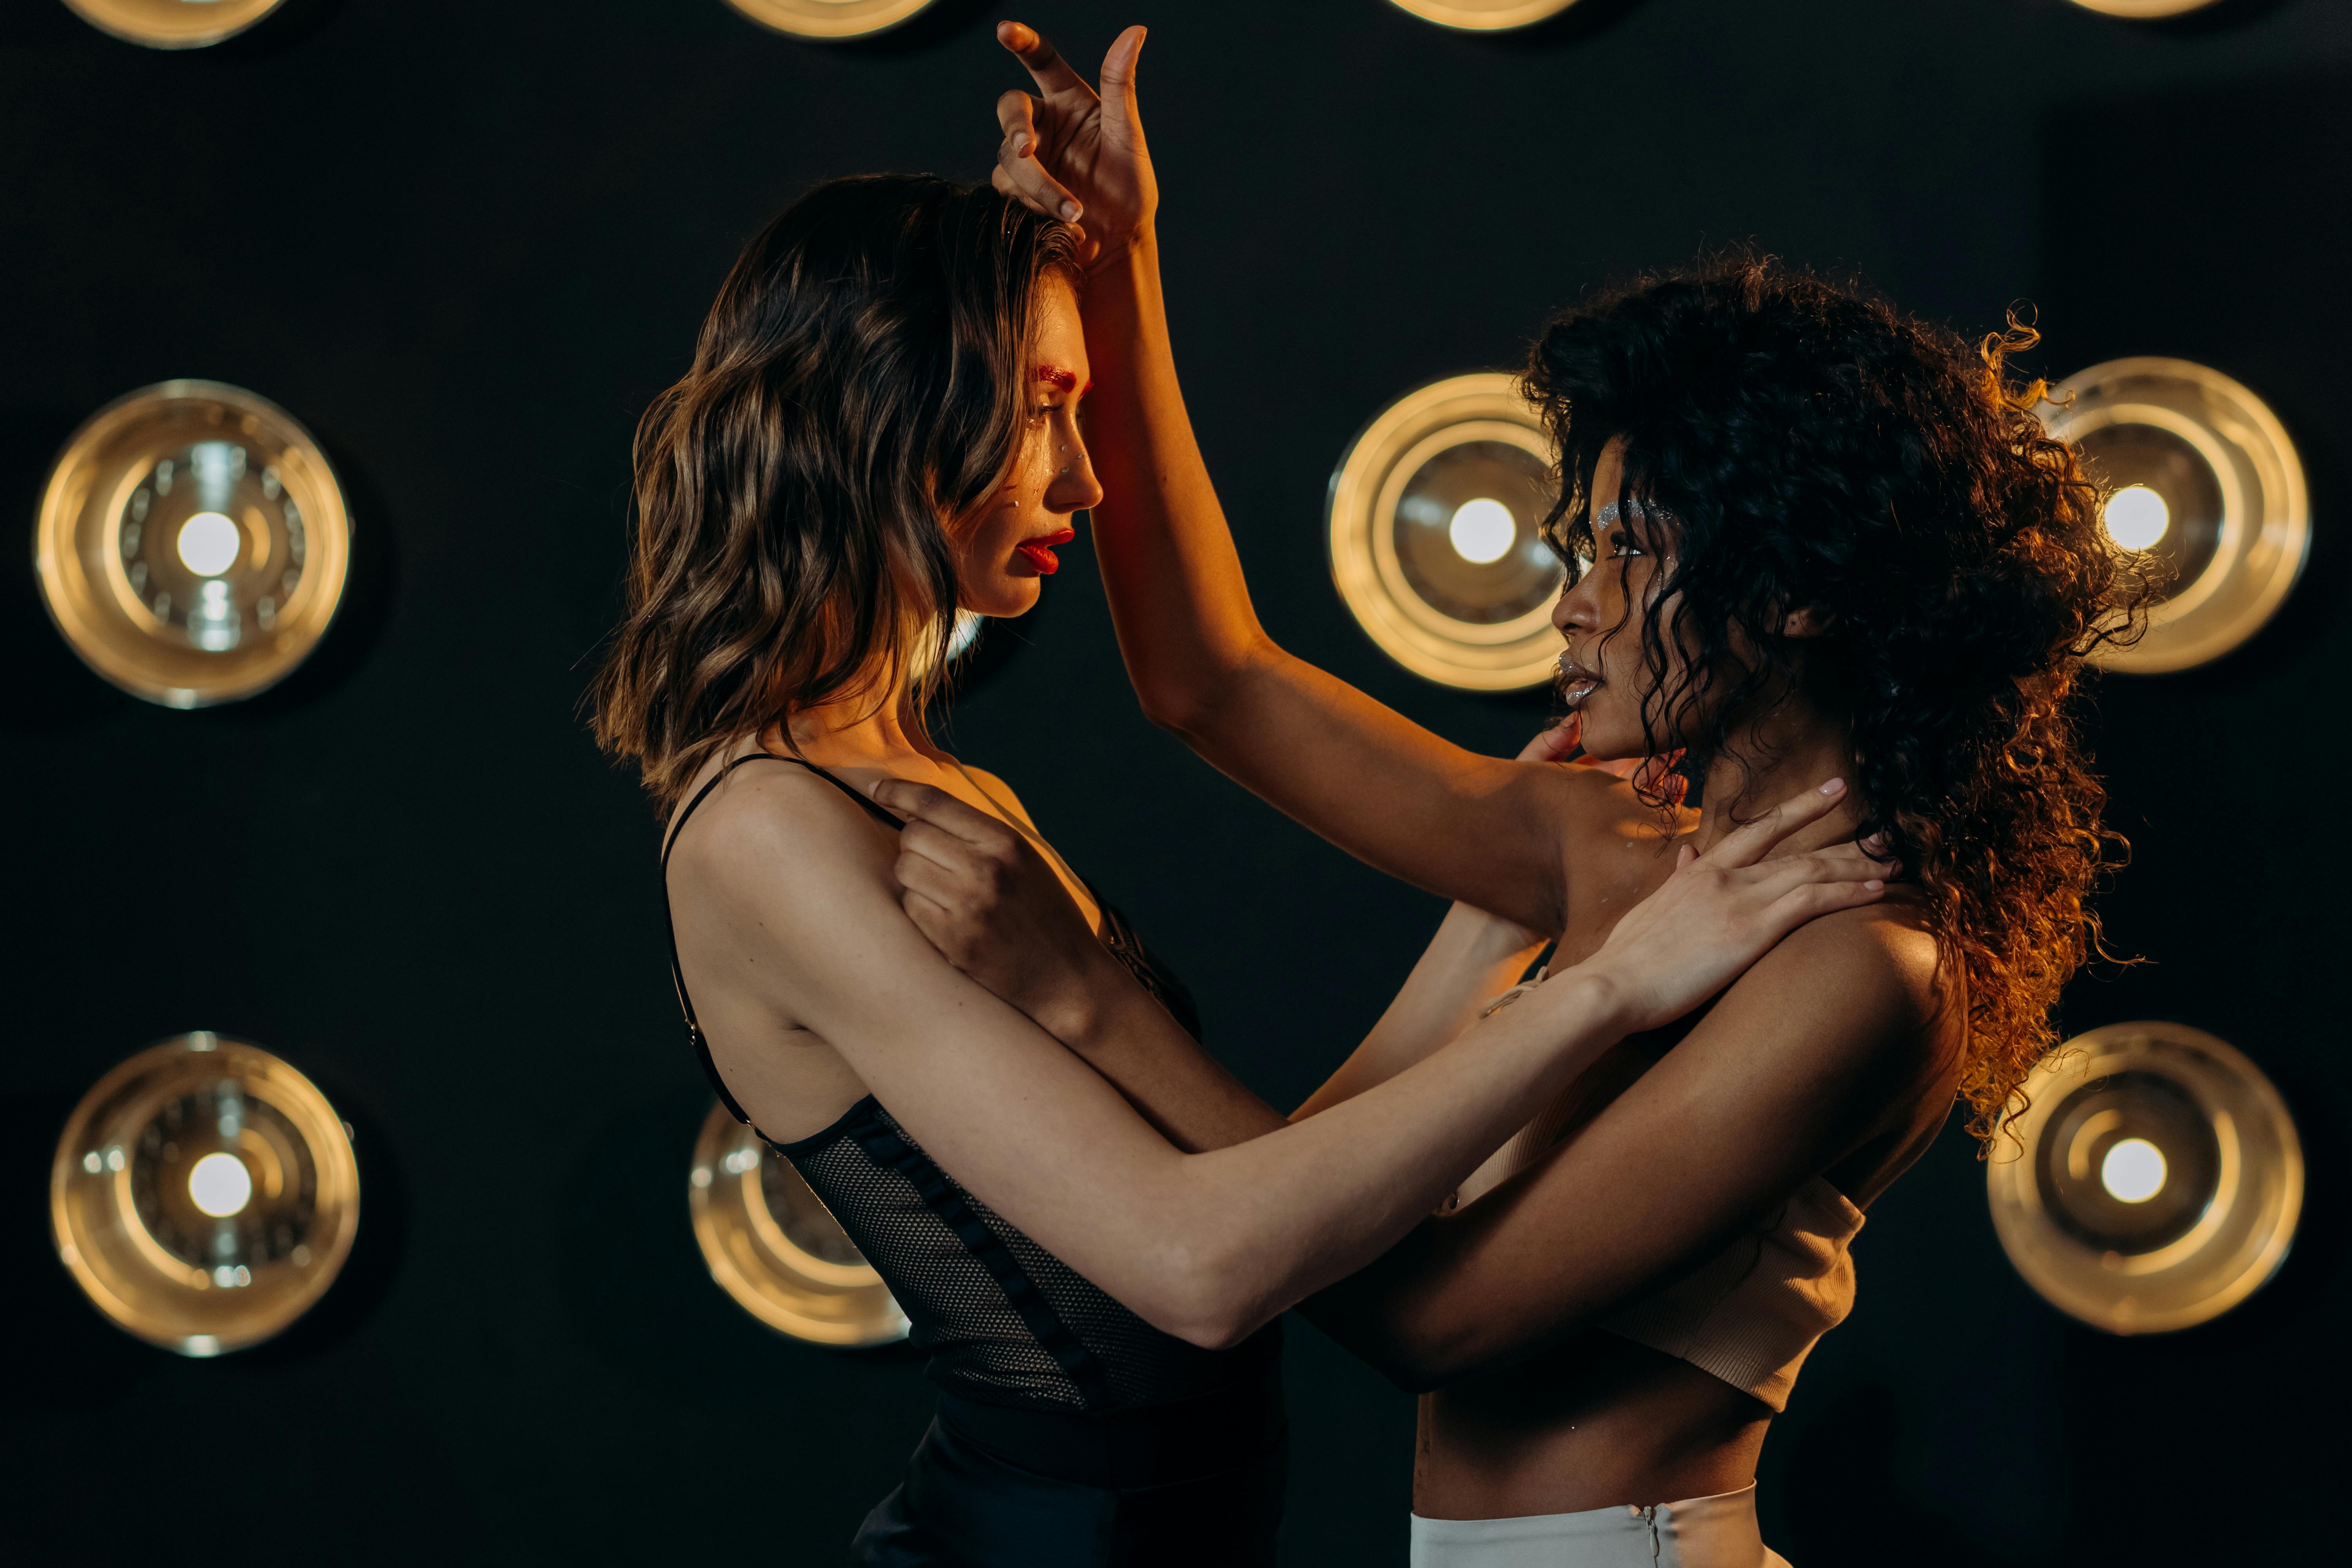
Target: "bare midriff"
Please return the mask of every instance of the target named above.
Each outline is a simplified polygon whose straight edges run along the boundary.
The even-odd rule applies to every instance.
[[[1413,1510],[1436,1519],[1489,1519],[1569,1512],[1621,1504],[1647,1505],[1738,1490],[1750,1484],[1771,1413],[1763,1404],[1684,1362],[1595,1329],[1504,1371],[1423,1395],[1420,1402]]]

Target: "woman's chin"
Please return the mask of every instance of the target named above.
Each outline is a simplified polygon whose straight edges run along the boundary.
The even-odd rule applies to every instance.
[[[1615,735],[1603,727],[1594,725],[1588,720],[1579,737],[1579,744],[1585,758],[1597,763],[1644,761],[1651,754],[1644,737],[1639,734]]]
[[[986,595],[965,594],[961,599],[961,607],[971,613],[992,618],[1016,618],[1034,608],[1041,596],[1041,579],[1034,576],[1013,576],[1009,574],[990,584]]]

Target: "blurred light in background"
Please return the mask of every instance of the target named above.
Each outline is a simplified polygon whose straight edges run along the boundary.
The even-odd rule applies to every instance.
[[[359,1182],[349,1131],[324,1097],[301,1073],[257,1046],[195,1031],[138,1054],[109,1072],[79,1103],[61,1135],[52,1164],[50,1213],[53,1242],[78,1284],[105,1316],[141,1340],[194,1357],[217,1354],[265,1341],[301,1317],[330,1288],[348,1256],[358,1224]]]
[[[2296,1129],[2276,1089],[2242,1054],[2210,1035],[2172,1023],[2137,1023],[2105,1026],[2068,1041],[2026,1084],[2029,1107],[2007,1121],[1988,1165],[1989,1199],[2000,1241],[2023,1279],[2051,1304],[2095,1327],[2120,1334],[2168,1331],[2207,1321],[2237,1305],[2274,1274],[2292,1245],[2301,1214],[2305,1167]]]
[[[2074,0],[2074,4],[2103,14],[2132,19],[2157,19],[2182,15],[2214,5],[2218,0]]]
[[[76,432],[50,474],[37,527],[35,552],[44,605],[70,646],[98,674],[136,696],[173,708],[193,708],[249,697],[284,679],[309,656],[340,609],[348,574],[352,531],[341,488],[315,438],[282,409],[247,391],[216,383],[180,380],[141,390],[107,405]]]
[[[698,1139],[688,1176],[688,1205],[695,1235],[715,1281],[752,1316],[790,1337],[835,1347],[866,1347],[904,1340],[910,1326],[886,1286],[798,1173],[719,1104],[714,1104]]]
[[[1480,497],[1465,502],[1455,510],[1449,525],[1449,541],[1457,553],[1472,564],[1492,564],[1508,553],[1517,536],[1517,522],[1509,507],[1490,498]]]
[[[2101,1182],[2107,1193],[2122,1203],[2137,1204],[2148,1201],[2159,1194],[2165,1185],[2168,1166],[2160,1149],[2143,1138],[2126,1138],[2110,1146],[2101,1163]]]
[[[726,0],[733,8],[764,26],[782,33],[813,39],[837,39],[869,36],[898,26],[926,8],[932,0]]]
[[[2104,505],[2103,520],[2110,537],[2123,549],[2137,552],[2146,552],[2161,541],[2169,525],[2169,509],[2160,493],[2145,485],[2132,484],[2114,493]]]
[[[1567,11],[1575,0],[1391,0],[1400,8],[1419,17],[1455,29],[1473,31],[1497,31],[1526,27]]]
[[[218,576],[234,565],[241,551],[242,538],[236,524],[219,512],[206,511],[194,514],[181,526],[176,547],[183,564],[199,576]]]
[[[1538,532],[1551,499],[1549,437],[1509,375],[1489,373],[1452,378],[1418,388],[1381,413],[1348,449],[1332,479],[1328,526],[1332,573],[1344,602],[1372,640],[1405,668],[1434,681],[1468,689],[1504,690],[1540,685],[1550,678],[1561,643],[1549,618],[1564,577],[1561,565]]]
[[[2219,372],[2179,359],[2134,358],[2092,366],[2053,387],[2040,413],[2052,433],[2079,448],[2087,472],[2110,490],[2104,519],[2110,535],[2163,582],[2163,597],[2150,614],[2146,637],[2132,646],[2103,647],[2095,656],[2104,666],[2133,673],[2162,673],[2210,662],[2244,643],[2275,614],[2298,579],[2309,549],[2311,522],[2303,465],[2281,422],[2253,393]]]
[[[243,1159],[237,1154],[217,1152],[203,1156],[191,1167],[187,1183],[192,1201],[200,1211],[211,1217],[230,1217],[243,1211],[250,1200],[254,1186],[251,1174]]]
[[[249,28],[278,6],[282,0],[64,0],[67,5],[89,23],[121,39],[157,48],[189,48],[215,44]]]

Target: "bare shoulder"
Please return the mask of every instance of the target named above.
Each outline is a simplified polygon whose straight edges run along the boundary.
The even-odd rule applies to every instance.
[[[1548,774],[1541,786],[1547,798],[1547,820],[1569,896],[1562,931],[1580,933],[1570,945],[1573,955],[1598,946],[1620,916],[1666,880],[1674,867],[1672,845],[1696,829],[1696,810],[1658,808],[1643,800],[1629,783],[1598,768],[1570,764],[1529,763],[1519,765]]]
[[[1036,824],[1017,792],[1000,775],[959,758],[955,764],[978,784],[995,802],[1013,814],[1034,833],[1037,831]]]
[[[701,803],[677,838],[670,861],[676,884],[700,883],[724,895],[815,886],[836,888],[842,879],[885,885],[898,848],[887,830],[836,787],[805,768],[782,764],[738,767]]]
[[[1796,1026],[1790,1033],[1829,1060],[1872,1061],[1909,1073],[1936,1071],[1950,1047],[1954,1011],[1945,992],[1936,940],[1917,902],[1901,897],[1816,918],[1783,939],[1725,994],[1717,1012],[1759,1023],[1769,1019]]]

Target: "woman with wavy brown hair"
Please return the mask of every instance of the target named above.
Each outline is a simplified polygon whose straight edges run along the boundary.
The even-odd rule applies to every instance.
[[[1434,949],[1449,973],[1422,975],[1356,1056],[1290,1122],[1308,1128],[1399,1082],[1469,1018],[1508,1018],[1622,934],[1640,905],[1803,778],[1851,779],[1837,806],[1777,851],[1865,847],[1903,868],[1887,897],[1797,929],[1689,1020],[1628,1039],[1563,1091],[1521,1101],[1522,1131],[1394,1249],[1307,1305],[1338,1338],[1423,1396],[1412,1538],[1423,1568],[1651,1563],[1745,1568],[1769,1562],[1752,1502],[1756,1455],[1807,1353],[1853,1302],[1852,1244],[1870,1204],[1929,1146],[1958,1097],[1986,1140],[2053,1039],[2051,1007],[2096,938],[2085,903],[2112,838],[2071,717],[2087,651],[2130,625],[2139,590],[2101,527],[2097,490],[2030,412],[2041,390],[2005,373],[2021,331],[1972,345],[1858,289],[1744,256],[1711,260],[1597,295],[1553,321],[1532,350],[1523,382],[1558,444],[1561,492],[1545,528],[1570,569],[1552,622],[1565,638],[1559,689],[1588,756],[1627,761],[1680,753],[1692,806],[1657,777],[1470,755],[1276,646],[1258,622],[1177,386],[1160,296],[1152,177],[1132,89],[1140,28],[1113,45],[1099,100],[1035,34],[1013,23],[999,30],[1042,89],[1001,100],[998,188],[1082,226],[1088,348],[1104,371],[1091,410],[1103,489],[1093,531],[1125,658],[1145,710],[1229,776],[1372,866],[1459,901]],[[1022,845],[942,798],[914,802],[956,842],[901,876],[943,912],[927,927],[958,964],[1098,1063],[1152,1114],[1205,1144],[1259,1136],[1284,1121],[1174,1044],[1144,1080],[1087,1035],[1087,994],[1117,989]],[[1505,983],[1531,943],[1549,939],[1552,979],[1478,1007],[1478,978]]]
[[[1074,514],[1102,499],[1076,417],[1091,379],[1071,229],[985,188],[880,175],[820,185],[751,239],[719,294],[687,374],[649,409],[639,431],[629,605],[596,686],[599,739],[634,762],[669,821],[662,849],[677,982],[691,1039],[723,1100],[798,1170],[892,1289],[930,1355],[940,1415],[856,1545],[861,1563],[1064,1566],[1271,1563],[1286,1464],[1275,1318],[1402,1237],[1507,1137],[1528,1099],[1548,1099],[1621,1038],[1679,1016],[1811,917],[1873,902],[1885,884],[1853,847],[1762,858],[1838,807],[1843,785],[1815,781],[1658,889],[1597,949],[1520,1005],[1321,1115],[1203,1152],[1187,1116],[1145,1113],[1160,1067],[1239,1092],[1195,1047],[1190,1001],[1115,912],[1045,845],[1005,784],[939,749],[922,721],[955,616],[1018,615],[1034,603]],[[941,957],[950,913],[924,892],[971,829],[1014,838],[1053,889],[1049,912],[1111,975],[1049,1025],[1089,1042],[1087,1060]]]

